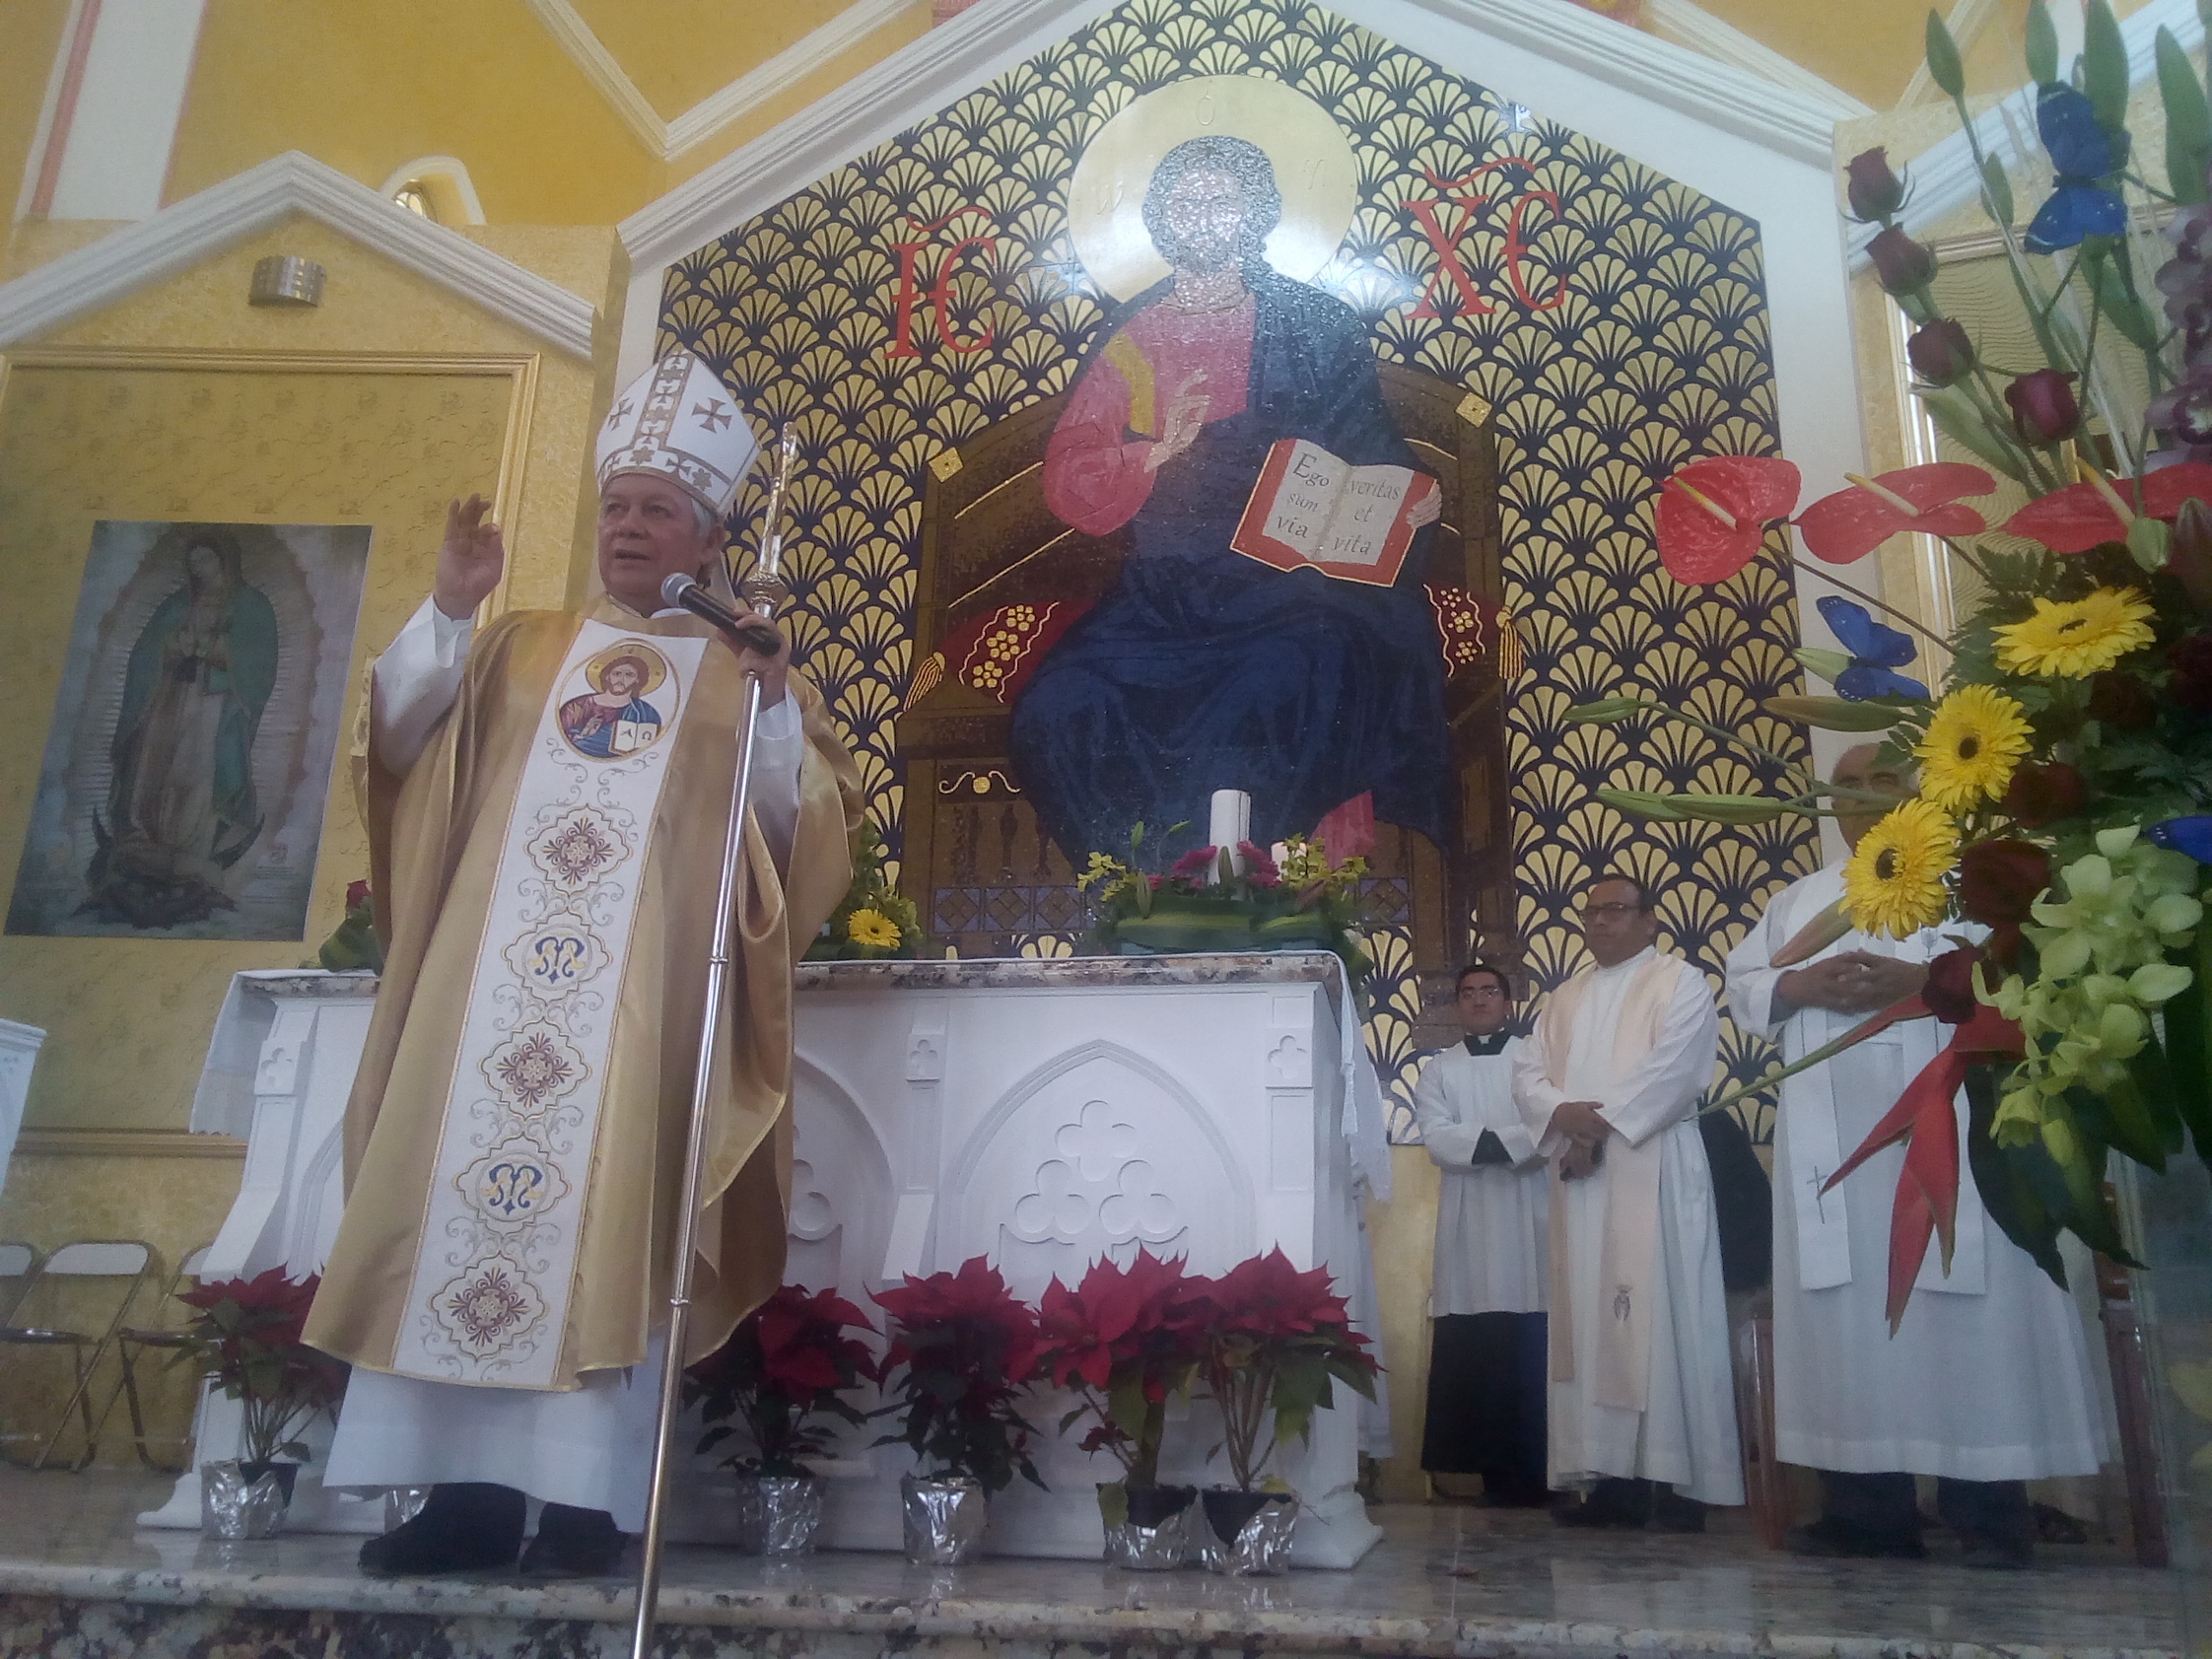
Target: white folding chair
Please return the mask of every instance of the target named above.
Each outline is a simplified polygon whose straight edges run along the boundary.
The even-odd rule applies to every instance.
[[[35,1280],[42,1258],[34,1245],[20,1241],[0,1241],[0,1323],[10,1318]]]
[[[14,1323],[0,1326],[0,1349],[67,1347],[70,1351],[74,1376],[74,1388],[57,1414],[30,1468],[45,1468],[73,1409],[80,1414],[86,1442],[83,1457],[73,1466],[81,1470],[92,1461],[99,1447],[88,1393],[95,1369],[117,1337],[150,1270],[154,1256],[151,1246],[140,1240],[89,1240],[63,1244],[48,1255],[16,1306],[19,1313],[35,1290],[82,1285],[88,1289],[104,1281],[114,1288],[112,1310],[105,1319],[73,1317],[70,1325]],[[7,1444],[40,1438],[35,1433],[11,1433],[0,1437]]]

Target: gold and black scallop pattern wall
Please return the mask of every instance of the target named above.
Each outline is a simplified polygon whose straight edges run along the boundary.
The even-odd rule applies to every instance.
[[[1554,985],[1580,962],[1574,895],[1589,875],[1617,868],[1650,880],[1660,892],[1662,940],[1703,967],[1718,991],[1722,959],[1773,890],[1817,861],[1817,842],[1802,822],[1754,828],[1626,821],[1593,798],[1600,784],[1748,791],[1767,782],[1729,746],[1683,726],[1578,728],[1562,718],[1573,703],[1621,691],[1659,699],[1798,757],[1806,734],[1758,713],[1760,700],[1796,686],[1795,602],[1777,548],[1719,588],[1684,589],[1662,573],[1651,543],[1649,498],[1662,477],[1700,453],[1775,453],[1777,431],[1758,227],[1712,200],[1303,0],[1134,0],[678,262],[664,289],[659,344],[695,348],[738,390],[757,427],[796,422],[803,455],[789,535],[796,646],[847,733],[894,855],[903,795],[892,725],[907,686],[923,480],[931,459],[1027,404],[1064,390],[1105,312],[1068,236],[1068,183],[1085,143],[1132,99],[1188,76],[1250,75],[1284,82],[1321,105],[1348,137],[1357,169],[1357,208],[1336,258],[1317,278],[1367,318],[1376,354],[1458,382],[1490,405],[1498,442],[1507,588],[1527,658],[1510,718],[1520,936],[1535,984]],[[1439,258],[1407,203],[1504,156],[1500,200],[1525,187],[1558,199],[1525,219],[1518,294],[1504,270],[1505,213],[1488,213],[1463,228],[1455,251],[1491,311],[1414,316]],[[1380,935],[1369,1041],[1387,1080],[1410,1085],[1420,993],[1403,938]],[[914,304],[899,356],[900,244],[969,207],[915,266],[925,287],[950,238],[965,231],[997,238],[964,254],[938,308]],[[1738,1071],[1755,1062],[1732,1026],[1724,1030],[1724,1065]],[[756,481],[735,509],[748,539],[762,504]],[[1059,954],[1069,941],[1045,936],[1031,948]]]

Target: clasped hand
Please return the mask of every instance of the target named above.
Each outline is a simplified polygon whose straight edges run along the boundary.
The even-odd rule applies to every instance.
[[[1586,1179],[1596,1172],[1601,1145],[1616,1132],[1602,1114],[1601,1103],[1592,1101],[1566,1101],[1554,1109],[1550,1127],[1567,1138],[1567,1146],[1560,1159],[1560,1173],[1563,1179]]]
[[[1919,992],[1928,976],[1925,964],[1859,951],[1845,951],[1802,969],[1786,971],[1776,983],[1782,998],[1796,1007],[1810,1007],[1842,1014],[1872,1014]]]

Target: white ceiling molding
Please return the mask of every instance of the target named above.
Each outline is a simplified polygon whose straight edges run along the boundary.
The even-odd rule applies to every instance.
[[[1909,230],[1924,226],[1979,199],[1980,183],[1970,144],[1963,130],[1955,131],[1911,160],[1905,169],[1911,189],[1898,221]],[[2160,28],[2170,29],[2183,49],[2196,53],[2204,43],[2204,28],[2194,0],[2152,0],[2120,24],[2127,51],[2130,85],[2139,86],[2155,75],[2155,39]],[[1974,123],[1974,131],[1985,152],[2010,165],[2023,159],[2022,144],[2036,145],[2035,88],[2025,85],[1980,115]],[[1847,227],[1853,270],[1866,265],[1866,248],[1880,229],[1878,225],[1853,225]]]
[[[528,8],[650,153],[662,162],[672,161],[715,137],[753,109],[795,85],[882,27],[926,0],[855,0],[831,19],[673,118],[664,122],[569,0],[524,0]]]
[[[1852,119],[1875,113],[1869,105],[1688,0],[1645,0],[1644,16],[1653,34],[1713,60],[1730,65],[1795,92],[1809,101],[1832,111],[1836,120]],[[1967,3],[1994,4],[1996,0],[1967,0]]]
[[[301,213],[573,356],[590,361],[594,308],[589,302],[449,230],[423,219],[302,152],[284,153],[0,286],[0,347],[25,342],[79,315],[112,303]]]

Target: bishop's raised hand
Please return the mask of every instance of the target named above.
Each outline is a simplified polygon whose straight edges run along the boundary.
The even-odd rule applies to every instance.
[[[471,615],[497,587],[503,573],[505,556],[500,526],[486,519],[492,503],[474,493],[466,501],[449,501],[443,541],[440,548],[433,596],[440,611],[455,620]]]

